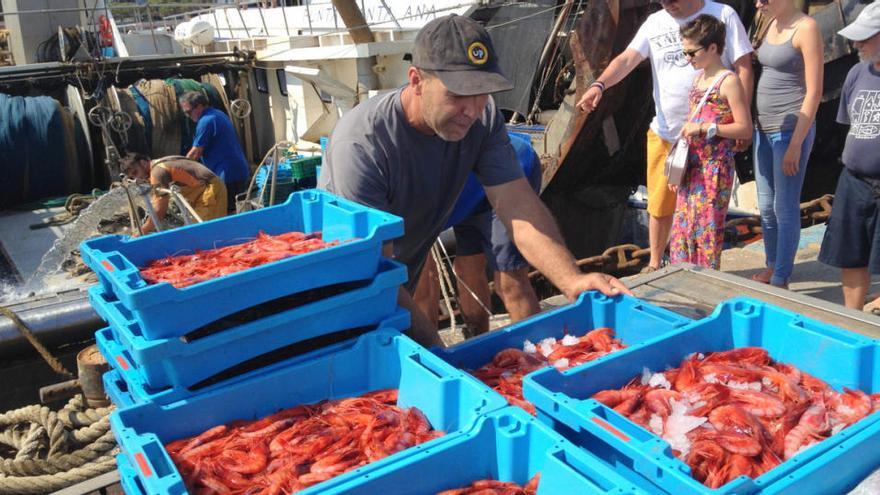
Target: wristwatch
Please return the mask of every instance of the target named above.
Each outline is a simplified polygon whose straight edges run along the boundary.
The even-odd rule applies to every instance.
[[[706,133],[707,138],[710,138],[708,139],[714,138],[717,134],[717,124],[715,123],[710,123],[708,127]]]

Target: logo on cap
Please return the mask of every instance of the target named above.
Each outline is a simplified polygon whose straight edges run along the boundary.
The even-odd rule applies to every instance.
[[[467,55],[471,63],[477,65],[481,65],[485,64],[488,60],[488,50],[486,46],[481,42],[475,41],[468,46],[467,51]]]

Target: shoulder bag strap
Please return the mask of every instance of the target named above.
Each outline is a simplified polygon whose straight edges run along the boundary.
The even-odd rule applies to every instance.
[[[686,123],[688,123],[692,121],[694,117],[698,114],[702,107],[706,102],[709,96],[714,89],[719,86],[723,79],[729,75],[732,71],[726,70],[716,77],[716,78],[712,85],[707,89],[702,98],[691,114]]]

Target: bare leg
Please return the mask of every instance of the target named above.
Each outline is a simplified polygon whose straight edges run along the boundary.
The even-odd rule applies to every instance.
[[[865,299],[870,283],[870,276],[867,266],[863,268],[856,268],[842,269],[842,286],[845,306],[853,309],[862,310],[865,304]]]
[[[488,331],[489,326],[489,316],[483,307],[490,307],[491,303],[489,287],[485,273],[486,267],[486,257],[482,254],[455,257],[454,267],[457,278],[457,288],[463,319],[473,328],[474,336]],[[480,303],[470,294],[471,290],[479,299]],[[470,291],[462,286],[462,282],[469,287]]]
[[[661,262],[669,241],[669,237],[672,225],[673,215],[659,217],[649,216],[649,233],[650,255],[649,267],[660,268]]]
[[[536,294],[528,278],[528,267],[512,271],[496,271],[494,275],[495,289],[505,306],[512,322],[520,321],[540,312],[540,308]]]
[[[437,329],[439,318],[439,286],[437,268],[432,258],[428,257],[422,270],[419,280],[412,298],[416,306],[433,325]]]

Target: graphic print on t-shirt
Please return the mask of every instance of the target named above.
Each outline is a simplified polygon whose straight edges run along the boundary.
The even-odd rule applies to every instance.
[[[682,40],[681,42],[680,33],[678,29],[673,29],[659,35],[651,37],[649,40],[652,52],[662,54],[664,62],[680,67],[686,67],[689,63],[683,53]]]
[[[851,106],[851,120],[850,134],[856,139],[874,139],[880,137],[880,91],[876,90],[860,90],[853,100]]]

